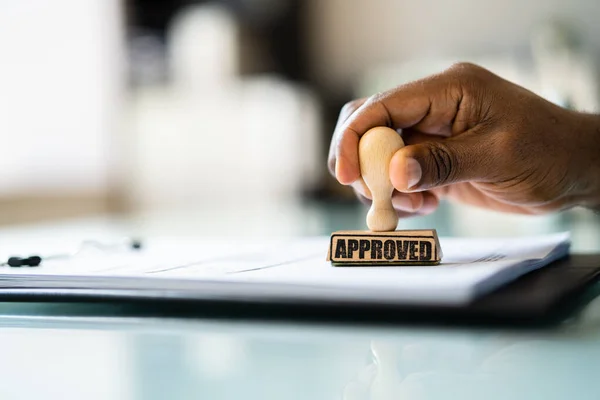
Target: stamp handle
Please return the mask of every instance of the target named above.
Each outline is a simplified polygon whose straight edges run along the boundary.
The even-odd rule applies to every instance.
[[[404,147],[404,143],[399,133],[393,129],[385,127],[377,127],[369,130],[362,136],[359,142],[359,161],[362,178],[372,194],[372,204],[367,216],[367,225],[370,230],[378,232],[396,230],[398,222],[398,216],[392,205],[391,196],[394,189],[389,177],[389,167],[390,161],[395,152]]]

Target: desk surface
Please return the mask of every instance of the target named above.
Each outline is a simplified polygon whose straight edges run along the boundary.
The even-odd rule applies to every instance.
[[[141,318],[122,305],[80,304],[0,303],[0,399],[180,399],[199,398],[222,399],[443,399],[449,398],[472,399],[600,399],[600,308],[600,283],[588,289],[589,304],[553,329],[482,328],[331,324],[217,320],[195,318],[153,317],[148,309]],[[189,224],[197,220],[200,227],[207,225],[206,216],[191,217],[186,218],[141,216],[125,219],[105,218],[32,227],[18,227],[0,232],[0,241],[6,242],[51,234],[65,239],[98,237],[107,234],[180,234],[185,231],[196,236],[200,231]],[[282,224],[294,223],[299,232],[280,230],[283,234],[325,234],[334,230],[354,227],[363,216],[337,209],[294,219],[283,219]],[[589,215],[572,214],[539,223],[531,228],[555,231],[569,229],[574,233],[576,250],[599,250],[600,241],[595,241],[600,224]],[[435,223],[442,235],[453,234],[441,220]],[[410,223],[414,227],[432,222],[423,218]],[[323,215],[334,216],[324,224]]]
[[[600,397],[600,383],[596,377],[600,367],[600,301],[588,305],[584,313],[552,330],[436,328],[401,326],[368,326],[245,322],[185,319],[118,317],[119,307],[70,305],[4,304],[0,307],[0,398],[5,399],[182,399],[195,398],[228,399],[442,399],[450,398],[471,399],[596,399]],[[370,390],[385,393],[383,397],[369,396]]]

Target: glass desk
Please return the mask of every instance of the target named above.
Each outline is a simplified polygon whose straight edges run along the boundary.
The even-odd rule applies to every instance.
[[[600,398],[600,315],[600,283],[588,288],[590,302],[584,308],[553,328],[531,329],[445,326],[385,325],[210,319],[191,316],[157,316],[147,309],[138,314],[130,307],[118,304],[50,303],[0,303],[0,399],[325,399],[596,399]],[[183,216],[167,215],[111,217],[8,229],[0,232],[1,242],[52,236],[52,240],[96,239],[117,233],[141,235],[165,234],[189,235],[208,234],[210,214],[188,212]],[[303,205],[297,214],[281,208],[270,220],[258,211],[244,220],[245,234],[328,234],[333,230],[358,227],[364,221],[362,211],[351,207],[322,208]],[[597,251],[600,224],[592,214],[576,212],[540,220],[494,226],[489,233],[516,234],[568,230],[573,233],[575,251]],[[436,216],[435,225],[441,235],[468,234],[469,222],[459,228],[455,222]],[[411,227],[431,227],[432,219],[423,218],[402,222]],[[211,234],[225,234],[230,227],[220,225],[220,231],[211,230]],[[229,215],[231,223],[239,223],[241,217]],[[449,215],[457,211],[441,210]]]

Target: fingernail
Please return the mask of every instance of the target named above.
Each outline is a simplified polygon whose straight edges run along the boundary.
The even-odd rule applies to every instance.
[[[339,160],[336,160],[335,167],[335,176],[338,181],[339,181],[340,172],[340,164]]]
[[[415,159],[411,158],[407,158],[406,163],[406,171],[407,177],[408,189],[413,189],[418,184],[421,179],[422,175],[422,170],[420,165]]]

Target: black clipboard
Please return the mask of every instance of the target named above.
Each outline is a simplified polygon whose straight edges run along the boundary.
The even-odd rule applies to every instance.
[[[502,325],[521,326],[542,325],[559,323],[581,306],[586,290],[600,275],[600,254],[573,254],[554,262],[546,267],[533,271],[506,285],[466,305],[456,306],[425,306],[378,304],[347,301],[342,302],[302,301],[297,302],[257,301],[242,298],[238,299],[219,298],[200,291],[193,297],[158,297],[150,292],[145,296],[138,291],[133,297],[125,291],[79,290],[48,290],[31,288],[3,289],[0,285],[0,301],[118,304],[118,315],[207,318],[246,320],[268,320],[305,321],[335,323],[402,324],[411,323],[439,325]]]

